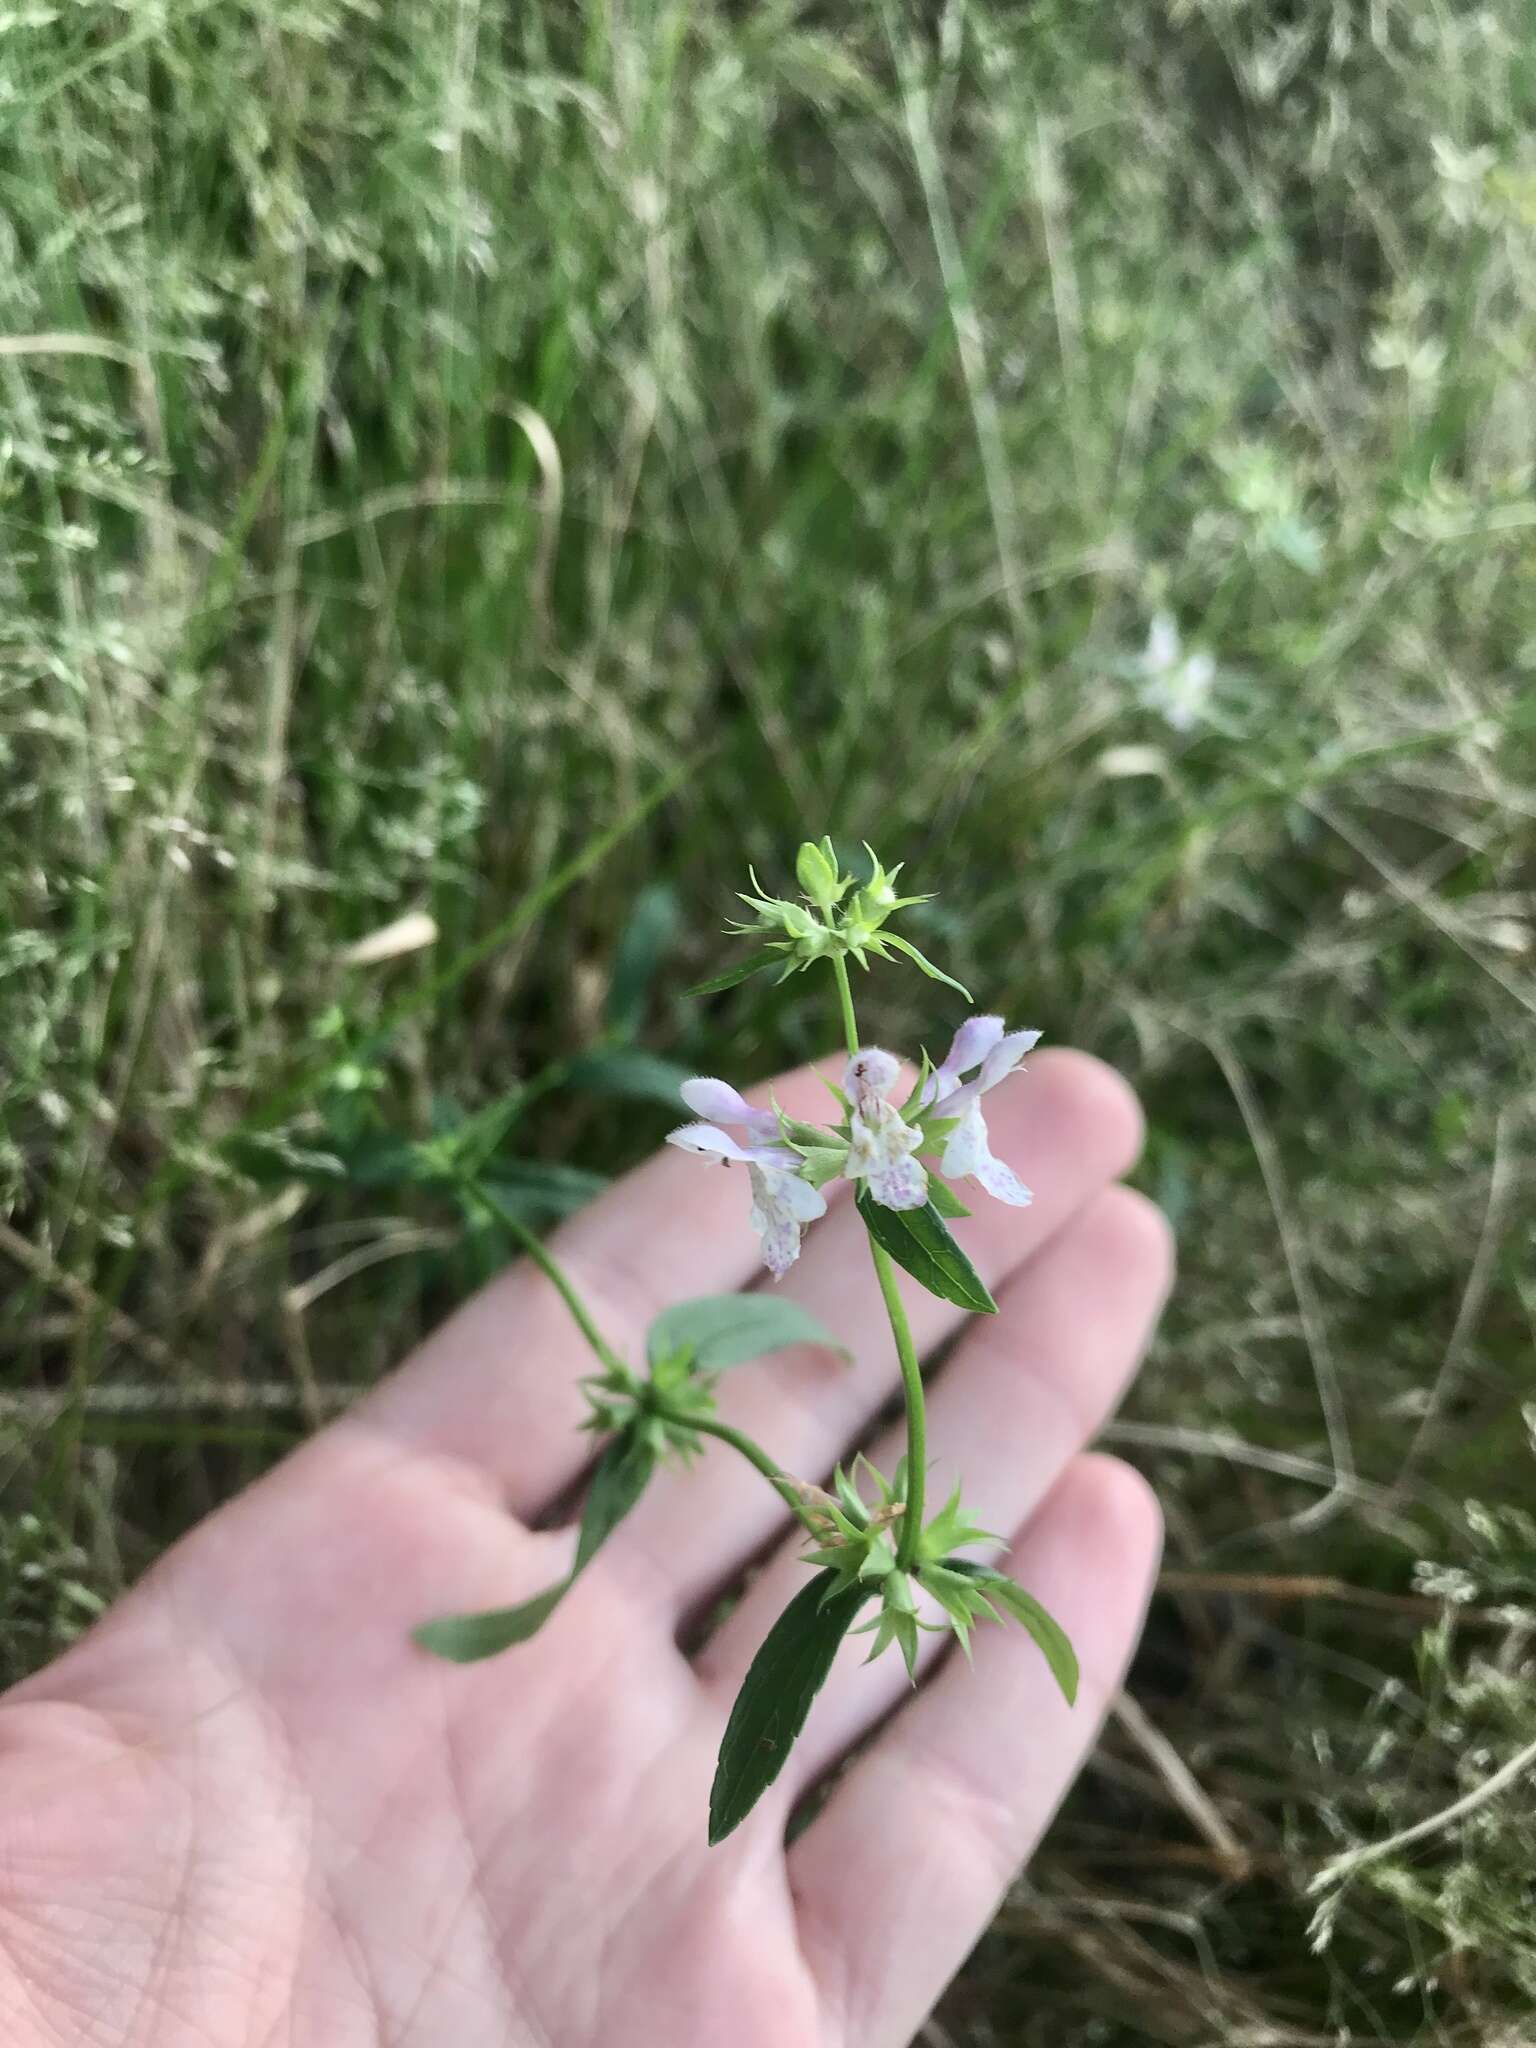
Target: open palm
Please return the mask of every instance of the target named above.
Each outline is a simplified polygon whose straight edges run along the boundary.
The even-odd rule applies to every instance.
[[[1114,1182],[1134,1158],[1140,1122],[1125,1086],[1090,1058],[1056,1052],[1002,1090],[993,1130],[1039,1192],[1028,1211],[994,1210],[956,1228],[1001,1310],[963,1333],[929,1403],[936,1493],[963,1470],[968,1501],[987,1525],[1014,1534],[1009,1567],[1066,1625],[1084,1667],[1078,1705],[1068,1708],[1022,1632],[982,1630],[973,1666],[946,1658],[912,1695],[894,1653],[867,1670],[848,1643],[777,1786],[724,1847],[705,1847],[708,1791],[724,1717],[755,1647],[804,1574],[774,1495],[723,1446],[656,1482],[536,1640],[484,1665],[450,1667],[412,1646],[408,1630],[434,1613],[518,1601],[560,1576],[574,1547],[569,1525],[543,1527],[590,1457],[576,1380],[590,1365],[555,1293],[529,1266],[516,1267],[458,1313],[392,1380],[187,1539],[76,1649],[0,1702],[0,2038],[12,2047],[199,2048],[649,2048],[848,2048],[905,2043],[982,1928],[1075,1773],[1130,1654],[1156,1558],[1157,1509],[1133,1472],[1081,1449],[1132,1373],[1170,1277],[1167,1233],[1155,1209]],[[644,1325],[668,1301],[748,1284],[755,1256],[737,1183],[674,1154],[652,1160],[565,1229],[557,1248],[616,1348],[638,1360]],[[801,1476],[818,1478],[860,1438],[896,1384],[896,1367],[857,1218],[836,1203],[785,1286],[848,1343],[856,1362],[789,1352],[725,1381],[720,1409]],[[786,1852],[785,1818],[797,1798],[894,1707],[900,1707]],[[681,1653],[713,1601],[760,1555],[765,1565],[700,1651]],[[913,1288],[905,1297],[921,1345],[952,1336],[959,1312]],[[792,1113],[820,1093],[803,1075],[779,1089]]]

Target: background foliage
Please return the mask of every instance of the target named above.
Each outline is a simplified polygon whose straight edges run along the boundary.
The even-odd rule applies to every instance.
[[[823,1048],[824,1018],[803,980],[685,1005],[680,989],[726,962],[714,930],[745,858],[778,877],[786,848],[829,825],[904,854],[945,893],[913,935],[994,1003],[1119,1062],[1145,1091],[1153,1127],[1143,1178],[1179,1224],[1183,1281],[1143,1390],[1111,1438],[1153,1472],[1170,1514],[1168,1569],[1132,1690],[1157,1734],[1123,1718],[927,2037],[944,2044],[1516,2042],[1536,2000],[1530,1779],[1479,1791],[1534,1740],[1530,1202],[1536,693],[1532,361],[1536,340],[1536,67],[1524,8],[1354,0],[731,7],[722,0],[411,0],[25,0],[0,12],[0,858],[1,1660],[22,1671],[352,1385],[366,1383],[501,1254],[452,1193],[466,1148],[527,1217],[557,1215],[665,1129],[672,1060],[756,1072]],[[1135,659],[1159,610],[1217,663],[1208,716],[1179,734],[1143,703]],[[415,907],[437,919],[437,946],[381,967],[348,966],[344,946]],[[892,1038],[916,1028],[905,977],[876,975],[864,1003]],[[1422,1838],[1309,1891],[1328,1858],[1425,1822]],[[598,836],[686,762],[680,787],[605,854]]]

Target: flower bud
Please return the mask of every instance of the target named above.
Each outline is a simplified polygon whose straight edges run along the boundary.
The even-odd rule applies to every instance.
[[[849,884],[840,878],[837,862],[830,838],[824,837],[820,843],[805,841],[799,848],[796,859],[796,876],[805,897],[826,915],[830,915]]]

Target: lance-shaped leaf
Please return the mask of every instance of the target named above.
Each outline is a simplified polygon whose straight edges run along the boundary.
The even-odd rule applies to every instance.
[[[652,1365],[685,1351],[690,1353],[694,1369],[708,1373],[720,1371],[794,1344],[811,1343],[846,1354],[846,1350],[811,1313],[790,1298],[763,1293],[701,1297],[671,1305],[653,1321],[647,1335],[647,1353]]]
[[[685,997],[701,997],[724,991],[739,984],[776,963],[773,957],[756,956],[684,990]]]
[[[711,1847],[729,1836],[778,1777],[845,1636],[870,1590],[860,1585],[833,1592],[836,1573],[826,1569],[801,1588],[777,1620],[755,1656],[726,1724],[711,1792],[708,1837]]]
[[[450,1662],[469,1663],[491,1656],[532,1637],[555,1610],[599,1548],[637,1502],[655,1466],[655,1452],[636,1436],[627,1434],[614,1439],[598,1462],[584,1507],[575,1559],[570,1574],[543,1592],[515,1606],[436,1618],[413,1630],[414,1642]]]
[[[1075,1701],[1079,1679],[1078,1659],[1065,1632],[1038,1600],[1004,1573],[991,1566],[951,1556],[943,1560],[942,1570],[963,1576],[981,1587],[989,1601],[1024,1626],[1044,1655],[1052,1673],[1069,1704]]]
[[[658,1102],[675,1111],[681,1084],[689,1079],[692,1070],[638,1047],[620,1044],[577,1055],[564,1071],[568,1085],[595,1095]]]
[[[857,1208],[872,1236],[888,1254],[930,1292],[970,1311],[996,1314],[997,1305],[978,1273],[953,1237],[932,1201],[918,1209],[896,1211],[881,1205],[862,1187],[857,1197]]]

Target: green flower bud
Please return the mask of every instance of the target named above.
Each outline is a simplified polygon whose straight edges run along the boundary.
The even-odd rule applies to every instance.
[[[796,856],[796,875],[802,892],[824,915],[829,916],[850,885],[850,880],[840,877],[834,850],[829,837],[825,837],[819,842],[803,842]]]

